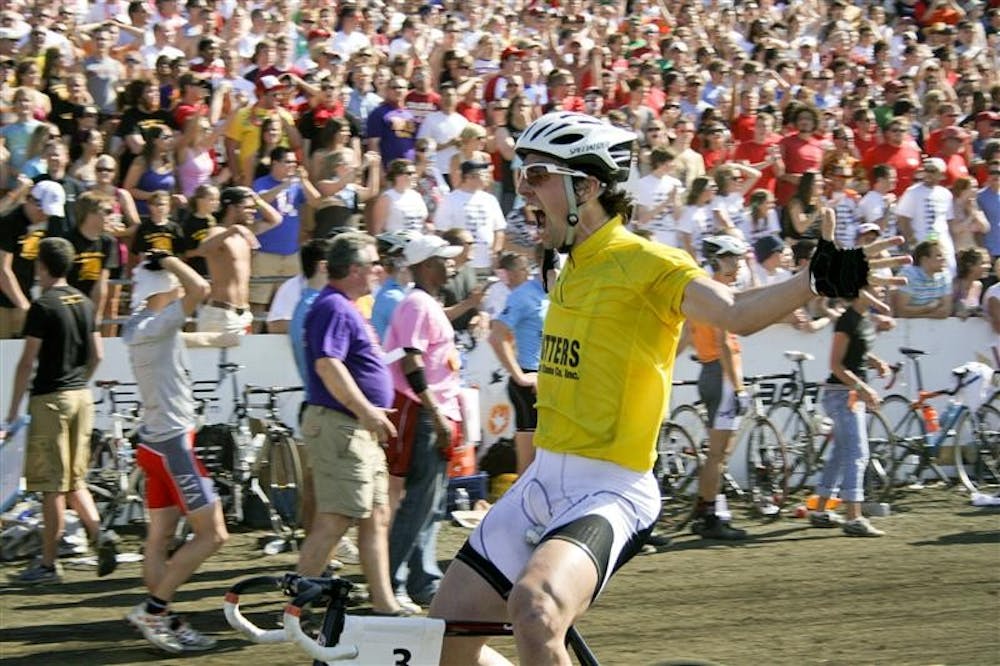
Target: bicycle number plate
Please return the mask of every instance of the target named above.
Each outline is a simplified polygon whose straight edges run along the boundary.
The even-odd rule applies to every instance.
[[[353,660],[338,663],[363,665],[410,666],[435,666],[439,665],[445,627],[444,620],[425,618],[409,618],[358,616],[347,615],[344,630],[340,640],[340,644],[355,644],[359,650],[358,657]]]

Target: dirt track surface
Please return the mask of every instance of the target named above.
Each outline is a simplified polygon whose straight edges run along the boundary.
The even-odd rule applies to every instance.
[[[743,518],[739,523],[750,528],[752,539],[741,545],[712,544],[686,535],[661,552],[637,557],[619,574],[578,627],[603,664],[629,666],[693,656],[727,665],[994,665],[1000,663],[1000,511],[972,508],[956,490],[930,489],[906,493],[893,507],[894,515],[875,522],[890,534],[882,539],[851,539],[834,530],[810,529],[804,520],[784,519],[766,525]],[[0,655],[5,665],[153,664],[186,661],[197,664],[307,664],[289,645],[251,645],[228,629],[220,609],[224,591],[238,578],[292,569],[294,554],[265,557],[255,550],[259,533],[241,532],[180,592],[175,605],[197,627],[217,636],[220,645],[213,652],[176,658],[154,650],[122,619],[127,610],[143,598],[139,564],[123,564],[112,576],[98,581],[93,570],[67,570],[64,584],[24,590],[5,583],[0,595]],[[283,601],[274,594],[243,597],[244,612],[260,624],[276,621]],[[464,530],[448,526],[442,532],[441,556],[453,554],[464,538]],[[4,580],[24,563],[2,565]],[[137,550],[138,540],[132,535],[122,550]],[[496,645],[510,656],[510,643]],[[357,574],[357,567],[347,567],[346,576]]]

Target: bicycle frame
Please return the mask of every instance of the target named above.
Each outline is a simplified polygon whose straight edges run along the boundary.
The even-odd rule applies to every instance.
[[[346,612],[347,601],[354,584],[341,578],[310,578],[291,573],[280,576],[263,576],[246,579],[233,585],[225,596],[224,611],[229,624],[252,641],[260,643],[293,642],[312,658],[314,666],[337,662],[361,664],[376,663],[372,658],[378,656],[378,663],[389,663],[398,666],[414,666],[425,663],[439,663],[443,637],[513,636],[514,626],[507,622],[452,621],[430,618],[406,618],[355,616]],[[277,588],[294,599],[285,607],[283,621],[284,629],[263,630],[244,617],[239,609],[239,596],[252,589],[262,587]],[[582,666],[599,666],[599,662],[577,630],[572,626],[566,635],[566,642]],[[300,617],[304,609],[311,605],[324,603],[326,608],[319,636],[314,640],[302,630]],[[379,639],[384,643],[387,636],[391,638],[395,626],[399,635],[411,637],[410,641],[400,638],[395,642],[378,646],[371,644]],[[367,635],[368,641],[364,643],[354,641]],[[414,646],[412,636],[420,643]],[[392,661],[383,661],[387,657]]]

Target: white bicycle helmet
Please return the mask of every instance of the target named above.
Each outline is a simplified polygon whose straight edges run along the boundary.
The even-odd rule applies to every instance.
[[[419,237],[419,233],[406,229],[402,229],[397,231],[379,233],[376,238],[379,244],[379,252],[388,256],[395,256],[401,254],[409,243],[414,239]]]
[[[515,152],[523,159],[532,152],[550,156],[563,162],[570,167],[587,173],[607,184],[627,181],[632,159],[632,145],[637,138],[636,134],[585,114],[572,112],[553,112],[544,115],[531,123],[522,133],[515,144]]]
[[[715,257],[727,255],[738,256],[743,256],[749,249],[746,243],[742,239],[727,235],[706,236],[703,240],[702,252],[706,259],[711,259]]]

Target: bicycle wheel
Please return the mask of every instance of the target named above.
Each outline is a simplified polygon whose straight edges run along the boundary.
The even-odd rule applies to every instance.
[[[892,469],[893,461],[892,454],[894,437],[888,424],[883,416],[878,412],[867,412],[867,430],[869,453],[869,462],[864,474],[864,483],[865,497],[874,501],[887,499],[891,495],[893,486],[892,479]]]
[[[708,445],[708,429],[704,420],[705,413],[692,404],[679,405],[672,411],[667,421],[680,427],[687,433],[691,441],[697,445],[697,449],[702,449]]]
[[[891,473],[892,485],[897,486],[918,481],[917,475],[921,467],[921,458],[927,435],[925,425],[921,415],[906,402],[906,411],[902,412],[902,401],[907,400],[901,396],[889,396],[893,399],[887,412],[885,400],[879,411],[894,437],[891,452]]]
[[[669,531],[676,531],[683,528],[691,514],[691,501],[692,493],[696,492],[700,458],[698,447],[684,428],[668,420],[661,427],[657,445],[657,458],[654,470],[661,494],[662,507],[660,521]]]
[[[955,449],[955,462],[960,481],[971,492],[982,492],[985,487],[1000,484],[1000,410],[987,404],[979,408],[975,420],[968,411],[960,419],[955,429],[954,441]]]
[[[296,444],[292,436],[282,435],[271,435],[267,439],[262,450],[257,474],[260,485],[273,511],[272,521],[275,513],[284,527],[291,531],[302,526],[302,483],[303,475]]]
[[[788,478],[788,492],[793,494],[802,489],[816,470],[815,435],[809,419],[800,407],[787,399],[773,404],[767,413],[767,418],[774,424],[784,441],[789,465]]]
[[[765,417],[758,417],[745,435],[747,462],[748,489],[747,498],[754,510],[763,503],[772,503],[780,508],[788,498],[789,480],[789,462],[784,442],[775,425]]]
[[[892,394],[883,398],[879,407],[879,411],[885,421],[893,432],[897,434],[903,424],[904,420],[912,411],[911,401],[906,397],[900,394]]]

